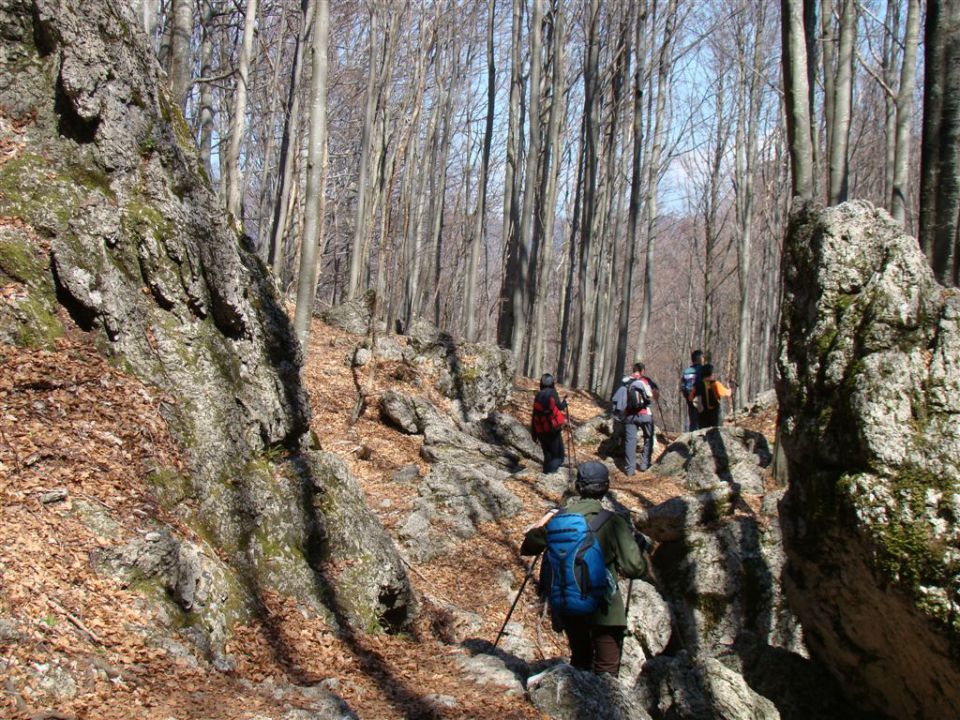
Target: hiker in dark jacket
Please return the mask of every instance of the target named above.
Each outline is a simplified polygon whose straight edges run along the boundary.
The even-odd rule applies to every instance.
[[[721,424],[721,401],[723,397],[730,397],[731,391],[714,376],[714,368],[712,364],[707,364],[703,366],[701,381],[697,385],[697,395],[701,400],[703,408],[700,412],[700,428],[717,427]]]
[[[571,651],[571,665],[582,670],[591,670],[596,673],[618,674],[623,641],[627,620],[623,599],[618,588],[592,615],[566,615],[554,616],[555,627],[559,626],[565,632]],[[644,552],[648,546],[646,538],[640,534],[634,535],[630,522],[621,515],[611,513],[606,521],[597,529],[596,534],[609,575],[615,579],[618,573],[629,578],[641,578],[648,570]],[[609,473],[604,463],[589,461],[580,465],[577,472],[576,489],[579,495],[568,500],[563,511],[582,514],[588,522],[603,510],[601,499],[609,489]],[[526,533],[520,551],[521,555],[535,555],[544,551],[547,544],[546,524],[556,511],[551,511]]]
[[[702,378],[704,355],[701,350],[694,350],[691,354],[691,365],[684,369],[681,376],[680,389],[686,403],[688,414],[688,422],[687,431],[692,432],[700,428],[698,403],[694,402],[697,390]]]
[[[624,436],[625,474],[631,477],[638,468],[642,473],[648,469],[652,461],[653,442],[654,438],[653,405],[659,394],[658,385],[645,375],[645,367],[643,363],[636,363],[630,376],[624,377],[622,386],[617,390],[612,399],[613,413],[618,420],[624,423]],[[645,396],[648,403],[645,407],[634,409],[629,408],[629,397],[632,390]],[[638,432],[643,439],[639,460],[637,456]]]
[[[543,451],[543,473],[554,473],[563,465],[565,457],[562,429],[567,420],[566,414],[567,404],[566,400],[561,400],[556,390],[553,376],[548,373],[541,377],[539,391],[534,398],[531,426],[532,434],[539,442]]]

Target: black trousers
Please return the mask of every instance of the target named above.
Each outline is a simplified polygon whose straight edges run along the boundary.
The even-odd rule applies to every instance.
[[[563,626],[571,651],[571,665],[579,669],[601,673],[608,673],[614,676],[618,675],[625,628],[621,626],[604,626],[591,624],[586,616],[568,616],[563,616]]]
[[[540,433],[536,435],[541,445],[544,457],[543,464],[543,473],[552,473],[556,471],[563,465],[565,457],[564,447],[561,428],[547,433]]]

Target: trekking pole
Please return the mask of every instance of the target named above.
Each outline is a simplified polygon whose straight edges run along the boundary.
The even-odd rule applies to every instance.
[[[507,625],[518,603],[526,585],[533,573],[537,563],[542,554],[537,554],[526,573],[524,579],[501,627],[494,642],[493,647],[495,649],[504,633]]]

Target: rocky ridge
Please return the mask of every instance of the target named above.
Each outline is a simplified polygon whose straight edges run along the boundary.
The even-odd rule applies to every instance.
[[[960,520],[960,436],[956,421],[960,403],[960,292],[938,286],[916,241],[882,211],[858,201],[827,209],[805,204],[793,214],[782,260],[785,285],[779,363],[780,430],[791,488],[781,509],[788,558],[785,588],[802,622],[812,655],[827,666],[860,704],[897,717],[945,717],[960,714],[960,666],[957,662]]]

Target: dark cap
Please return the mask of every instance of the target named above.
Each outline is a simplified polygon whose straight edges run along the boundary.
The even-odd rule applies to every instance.
[[[541,376],[540,383],[540,387],[541,389],[553,387],[555,383],[554,378],[551,374],[547,373]]]
[[[578,468],[576,483],[577,493],[598,496],[606,493],[609,488],[609,470],[603,463],[596,461],[590,461],[582,463]]]

